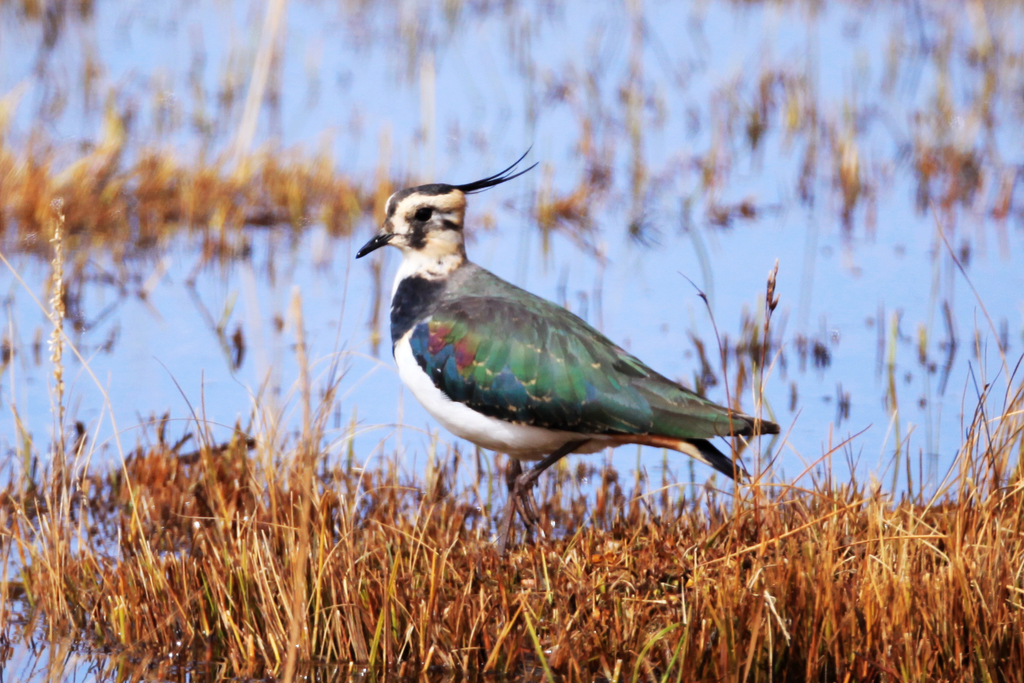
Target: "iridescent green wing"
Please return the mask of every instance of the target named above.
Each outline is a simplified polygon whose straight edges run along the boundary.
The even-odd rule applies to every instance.
[[[512,296],[463,296],[438,304],[431,318],[415,327],[409,342],[416,361],[443,393],[481,413],[510,422],[588,434],[654,434],[683,438],[705,438],[716,435],[749,433],[748,419],[734,414],[731,427],[727,410],[699,397],[651,370],[570,312],[517,288]]]

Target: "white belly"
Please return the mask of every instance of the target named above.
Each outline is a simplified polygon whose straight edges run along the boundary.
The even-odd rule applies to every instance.
[[[411,332],[403,337],[395,347],[394,354],[400,378],[423,407],[443,426],[450,432],[483,448],[500,452],[520,460],[540,460],[568,442],[581,439],[581,434],[512,423],[478,413],[467,406],[453,401],[438,389],[416,361],[409,342]],[[589,436],[592,440],[574,452],[581,453],[594,453],[612,444],[599,435]]]

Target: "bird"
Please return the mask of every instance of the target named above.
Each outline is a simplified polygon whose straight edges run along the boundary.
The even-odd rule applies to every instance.
[[[391,293],[390,320],[393,357],[401,380],[428,413],[448,431],[480,447],[510,456],[505,478],[510,494],[498,525],[497,550],[504,557],[510,545],[516,509],[529,532],[539,521],[531,491],[541,473],[570,453],[586,454],[629,443],[672,449],[692,457],[735,480],[748,476],[740,463],[723,454],[709,440],[715,437],[779,434],[777,423],[742,414],[702,397],[653,370],[572,312],[506,281],[467,259],[464,229],[467,197],[520,177],[538,164],[516,171],[526,154],[501,172],[463,185],[435,183],[405,188],[389,196],[381,229],[356,254],[357,260],[387,245],[399,249],[402,257]],[[522,461],[537,463],[524,472]]]

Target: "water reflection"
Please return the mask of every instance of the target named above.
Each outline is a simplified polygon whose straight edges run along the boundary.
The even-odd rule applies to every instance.
[[[49,640],[18,635],[15,640],[0,640],[0,682],[90,683],[124,683],[136,681],[165,681],[169,683],[201,683],[231,680],[270,681],[278,680],[256,666],[251,667],[253,675],[241,677],[234,673],[240,669],[230,663],[203,659],[201,649],[185,649],[169,657],[154,657],[142,651],[121,653],[91,651],[75,640],[57,637]],[[297,666],[294,679],[314,683],[330,683],[371,679],[365,667],[352,663],[341,664],[318,662],[305,662]],[[430,676],[431,681],[452,680],[452,676],[439,671]]]

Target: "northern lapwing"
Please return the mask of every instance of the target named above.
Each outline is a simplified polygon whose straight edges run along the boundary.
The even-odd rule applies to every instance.
[[[511,180],[534,168],[514,172],[524,155],[505,171],[462,185],[430,184],[404,189],[389,197],[381,231],[356,253],[358,259],[386,245],[397,247],[404,256],[394,282],[391,303],[391,332],[394,358],[402,381],[428,412],[450,432],[479,446],[511,456],[508,474],[509,500],[499,526],[498,550],[505,555],[517,506],[528,527],[538,522],[530,491],[540,474],[569,453],[590,453],[623,444],[640,444],[672,449],[686,454],[735,479],[746,472],[715,447],[709,438],[779,433],[778,424],[739,413],[706,400],[648,367],[568,310],[505,281],[466,259],[463,230],[467,196]],[[525,473],[519,462],[524,460],[539,462]]]

